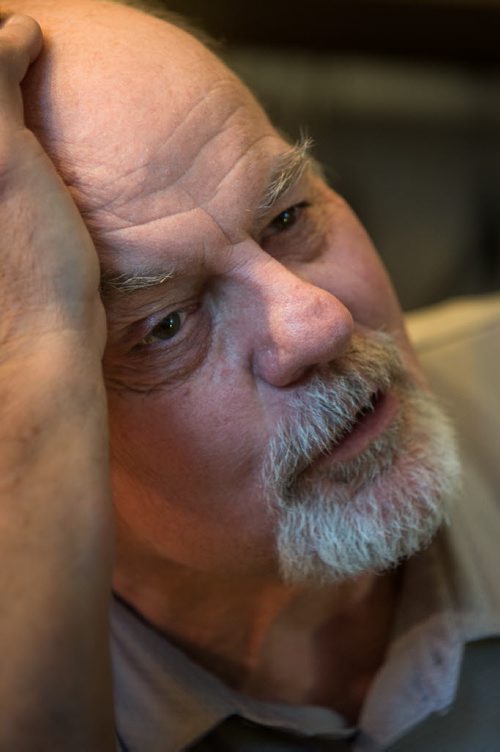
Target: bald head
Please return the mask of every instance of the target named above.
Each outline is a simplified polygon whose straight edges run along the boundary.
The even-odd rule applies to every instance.
[[[200,42],[173,24],[122,4],[92,0],[13,0],[9,7],[14,11],[31,15],[42,25],[45,41],[44,52],[33,68],[25,83],[28,121],[50,143],[54,137],[76,146],[94,136],[126,132],[127,126],[142,125],[145,117],[160,116],[158,101],[151,101],[154,84],[161,81],[163,88],[177,91],[170,100],[173,120],[186,101],[182,91],[195,95],[207,86],[207,75],[215,78],[228,74],[221,64]]]
[[[45,40],[44,51],[24,82],[27,123],[39,137],[70,189],[98,245],[104,245],[103,233],[109,229],[110,220],[127,204],[127,221],[144,221],[142,202],[147,199],[155,217],[156,211],[149,187],[161,176],[162,182],[173,184],[183,176],[189,181],[190,170],[204,144],[214,138],[227,121],[238,117],[241,108],[249,104],[258,118],[264,118],[243,86],[212,52],[197,39],[178,26],[121,4],[96,0],[12,0],[11,10],[33,16],[41,25]]]

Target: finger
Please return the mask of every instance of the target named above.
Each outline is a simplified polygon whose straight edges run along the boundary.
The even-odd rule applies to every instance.
[[[0,27],[0,77],[19,84],[24,77],[30,64],[34,61],[41,51],[43,38],[40,27],[35,20],[29,17],[20,15],[12,15],[3,20]]]
[[[42,33],[38,24],[30,17],[19,15],[12,15],[4,19],[0,27],[0,132],[3,148],[9,148],[5,143],[5,134],[16,130],[23,122],[23,106],[20,85],[30,65],[40,53],[42,46]]]

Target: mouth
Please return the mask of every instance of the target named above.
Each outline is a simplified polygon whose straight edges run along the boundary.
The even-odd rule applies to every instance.
[[[383,433],[394,419],[399,409],[399,400],[392,389],[386,392],[378,391],[373,393],[369,399],[356,414],[350,427],[340,436],[332,447],[322,453],[314,463],[317,467],[332,462],[346,462],[352,460],[366,449],[370,443]]]

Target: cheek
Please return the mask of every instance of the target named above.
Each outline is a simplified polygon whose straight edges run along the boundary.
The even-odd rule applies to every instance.
[[[357,255],[354,251],[350,256],[350,282],[344,294],[346,304],[351,312],[355,321],[362,325],[371,329],[387,329],[393,333],[397,333],[403,327],[403,318],[401,309],[391,282],[375,251],[358,251]]]
[[[342,199],[338,199],[340,219],[328,239],[328,252],[324,256],[323,286],[328,279],[333,292],[350,311],[356,323],[365,329],[380,329],[390,332],[400,346],[403,361],[417,383],[425,387],[426,381],[414,350],[407,333],[403,313],[393,286],[382,262],[366,231],[348,206]]]
[[[112,397],[110,402],[112,455],[117,466],[124,468],[139,486],[167,504],[200,509],[206,500],[206,505],[236,503],[235,488],[241,495],[258,483],[261,461],[263,437],[259,437],[252,411],[228,392],[218,393],[212,381],[200,388],[192,384],[169,391],[163,395]]]
[[[390,279],[368,235],[356,217],[343,200],[337,198],[325,241],[325,249],[317,268],[317,284],[325,288],[341,300],[351,313],[357,324],[372,329],[387,329],[397,335],[404,329],[402,312]]]
[[[260,474],[262,454],[262,439],[251,427],[257,425],[245,409],[229,399],[220,401],[225,410],[210,410],[189,390],[179,390],[177,395],[170,393],[168,400],[144,398],[141,407],[123,397],[119,411],[113,399],[110,404],[114,499],[118,525],[118,547],[121,551],[132,537],[142,550],[185,566],[227,573],[227,566],[239,572],[249,565],[267,568],[274,559],[274,536],[272,519],[260,492]]]

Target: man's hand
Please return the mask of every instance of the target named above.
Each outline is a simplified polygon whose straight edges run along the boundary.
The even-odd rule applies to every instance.
[[[88,751],[99,752],[114,749],[107,617],[111,568],[111,509],[108,472],[106,403],[100,361],[105,343],[105,318],[98,292],[99,268],[93,243],[69,194],[35,136],[24,127],[20,83],[40,51],[43,39],[38,25],[29,18],[14,15],[0,27],[0,371],[0,593],[0,645],[2,656],[0,671],[0,752]]]
[[[100,357],[105,339],[105,323],[98,293],[99,269],[94,247],[83,222],[63,183],[34,135],[24,127],[20,83],[31,61],[38,55],[41,45],[41,31],[31,18],[15,16],[7,20],[0,32],[0,176],[1,264],[0,293],[2,301],[2,320],[0,324],[0,343],[30,350],[36,342],[33,337],[70,330],[76,334],[90,335],[95,351]]]

